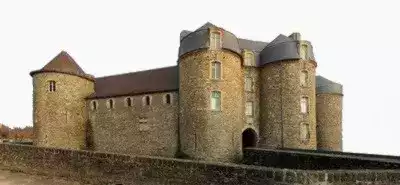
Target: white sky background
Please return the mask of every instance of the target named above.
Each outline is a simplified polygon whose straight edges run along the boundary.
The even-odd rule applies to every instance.
[[[180,31],[184,29],[194,30],[208,21],[234,33],[238,37],[269,42],[281,33],[287,35],[293,32],[301,32],[302,38],[312,42],[318,64],[317,73],[344,85],[343,135],[345,151],[400,155],[399,113],[400,97],[399,83],[400,73],[398,68],[400,45],[399,2],[379,0],[375,1],[350,0],[336,1],[248,1],[211,1],[116,1],[84,1],[80,0],[58,1],[54,0],[40,1],[0,0],[0,122],[13,126],[24,126],[32,124],[32,82],[28,72],[42,67],[62,50],[66,50],[86,72],[97,76],[101,76],[174,65],[177,59]]]

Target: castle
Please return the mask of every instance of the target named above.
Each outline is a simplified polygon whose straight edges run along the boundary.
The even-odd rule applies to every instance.
[[[95,77],[84,72],[68,53],[63,51],[41,69],[30,72],[33,79],[33,105],[34,145],[39,146],[73,149],[89,149],[103,152],[170,157],[184,157],[198,160],[231,162],[241,158],[243,147],[316,149],[342,151],[342,85],[315,74],[317,65],[311,43],[301,39],[300,33],[294,33],[289,36],[279,35],[269,43],[238,38],[232,33],[209,22],[194,31],[182,31],[180,35],[180,44],[177,65],[169,67],[103,77]]]

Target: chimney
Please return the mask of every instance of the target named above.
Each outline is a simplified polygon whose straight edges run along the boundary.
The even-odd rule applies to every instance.
[[[293,32],[295,33],[292,33],[289,37],[294,40],[300,41],[301,39],[301,34],[297,32]]]

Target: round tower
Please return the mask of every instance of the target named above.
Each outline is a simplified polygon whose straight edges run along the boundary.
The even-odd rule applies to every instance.
[[[331,81],[321,76],[316,76],[316,93],[317,125],[317,145],[319,150],[338,151],[342,151],[342,106],[343,98],[342,85]]]
[[[180,145],[180,151],[189,158],[200,160],[215,161],[233,161],[241,156],[241,132],[244,122],[244,108],[243,89],[244,81],[241,55],[237,39],[233,34],[208,23],[195,31],[183,37],[181,40],[179,55],[179,93],[180,116],[179,121]]]
[[[59,54],[40,70],[33,71],[29,74],[33,77],[33,115],[34,137],[34,145],[39,146],[72,149],[81,149],[85,148],[85,134],[87,115],[85,98],[94,92],[94,78],[84,72],[72,58],[64,51]]]
[[[310,149],[316,149],[316,119],[315,96],[315,71],[317,65],[313,55],[311,42],[300,40],[300,34],[295,33],[288,37],[280,35],[265,47],[261,53],[260,80],[261,87],[260,92],[260,109],[261,113],[260,132],[260,139],[259,146],[265,148],[287,148]]]

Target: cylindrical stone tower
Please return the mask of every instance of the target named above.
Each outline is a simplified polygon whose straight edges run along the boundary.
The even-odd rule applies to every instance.
[[[316,92],[317,126],[317,144],[318,150],[338,151],[342,151],[342,108],[343,96],[342,85],[331,81],[321,76],[316,76]]]
[[[72,149],[85,149],[85,136],[86,122],[88,118],[85,99],[89,95],[94,92],[94,78],[86,74],[67,53],[63,51],[41,69],[30,73],[33,78],[33,115],[34,137],[34,145],[39,146]]]
[[[279,36],[269,44],[265,48],[261,53],[261,58],[260,81],[261,86],[260,93],[260,109],[261,113],[260,134],[260,139],[259,146],[265,148],[287,148],[310,149],[316,149],[316,119],[315,96],[315,77],[316,63],[313,55],[311,43],[300,40],[300,34],[295,34],[288,37],[281,35]]]
[[[244,123],[244,101],[243,96],[244,80],[240,52],[237,39],[233,34],[208,23],[200,28],[181,39],[179,58],[179,100],[180,110],[179,124],[180,142],[180,151],[185,155],[193,159],[211,161],[234,161],[240,157],[241,153],[241,129]]]

